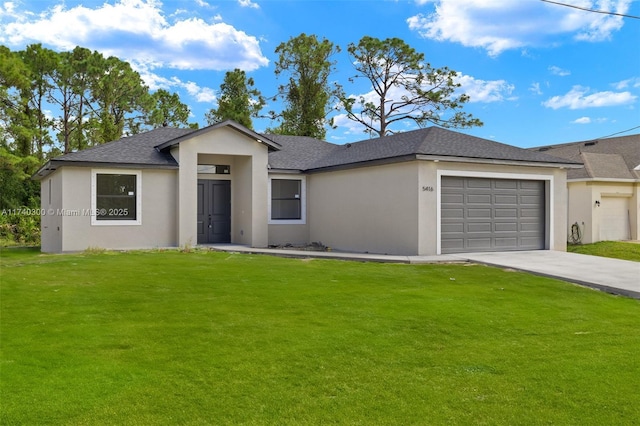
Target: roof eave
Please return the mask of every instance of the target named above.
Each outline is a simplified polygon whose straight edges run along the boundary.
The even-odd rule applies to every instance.
[[[155,169],[174,170],[179,168],[178,164],[156,164],[134,163],[97,162],[83,161],[55,160],[55,159],[47,162],[30,178],[34,180],[41,180],[53,172],[64,166],[79,167],[97,167],[123,169]]]
[[[268,169],[268,173],[273,174],[300,174],[304,173],[304,171],[300,169],[291,169],[277,168],[273,168],[269,167]]]
[[[486,158],[464,157],[455,157],[419,154],[415,157],[420,160],[451,162],[473,163],[486,164],[497,164],[504,165],[525,166],[550,168],[578,169],[583,168],[583,165],[579,163],[569,162],[566,163],[562,162],[554,163],[556,162],[542,162],[523,160],[510,160]]]
[[[600,178],[594,177],[596,178],[575,178],[573,179],[567,178],[567,182],[596,182],[617,183],[636,183],[640,182],[640,179],[628,178]]]

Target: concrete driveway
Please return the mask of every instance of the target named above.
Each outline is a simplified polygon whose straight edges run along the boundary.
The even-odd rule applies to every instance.
[[[534,251],[496,252],[455,254],[459,258],[474,262],[495,266],[520,270],[544,276],[556,278],[601,290],[609,293],[618,294],[640,299],[640,262],[629,261],[557,251],[540,250]]]
[[[628,261],[556,251],[543,250],[454,254],[431,256],[411,256],[334,252],[324,252],[262,248],[252,248],[247,246],[232,244],[217,244],[204,246],[215,250],[236,252],[266,254],[286,257],[338,259],[343,260],[421,264],[448,262],[473,262],[524,271],[554,278],[598,289],[609,293],[623,295],[640,299],[640,262]]]

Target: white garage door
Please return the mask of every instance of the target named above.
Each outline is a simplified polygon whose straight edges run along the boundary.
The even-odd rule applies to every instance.
[[[629,198],[623,197],[602,197],[600,201],[599,214],[600,212],[600,224],[599,241],[617,241],[630,239],[629,222]]]
[[[545,181],[496,179],[443,176],[441,183],[441,253],[453,253],[487,251],[536,250],[545,248]]]

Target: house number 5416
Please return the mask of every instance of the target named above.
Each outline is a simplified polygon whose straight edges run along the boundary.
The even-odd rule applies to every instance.
[[[423,186],[422,189],[423,191],[432,192],[434,191],[434,188],[431,186]]]

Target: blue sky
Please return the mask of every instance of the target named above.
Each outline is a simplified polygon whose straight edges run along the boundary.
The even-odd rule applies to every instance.
[[[216,105],[216,97],[225,72],[238,67],[245,70],[265,97],[275,94],[280,81],[274,76],[275,49],[280,43],[303,32],[325,38],[342,47],[334,77],[350,95],[366,95],[371,89],[362,78],[352,85],[347,79],[355,73],[345,47],[366,35],[381,38],[398,37],[422,53],[432,66],[456,69],[463,90],[472,97],[465,110],[483,121],[485,126],[459,131],[521,147],[537,146],[597,138],[619,133],[623,135],[640,133],[640,19],[584,11],[536,0],[372,0],[368,1],[208,0],[156,1],[152,0],[72,0],[58,1],[0,0],[0,43],[17,51],[34,42],[56,50],[70,50],[79,45],[130,61],[152,90],[162,88],[178,93],[194,114],[191,120],[205,125],[204,113]],[[572,5],[640,17],[640,0],[563,0]],[[339,112],[334,113],[337,129],[328,131],[327,140],[338,144],[366,139],[363,129]],[[258,132],[276,124],[266,119],[253,121]],[[270,103],[265,109],[281,110],[279,104]],[[411,130],[408,124],[394,130]]]

